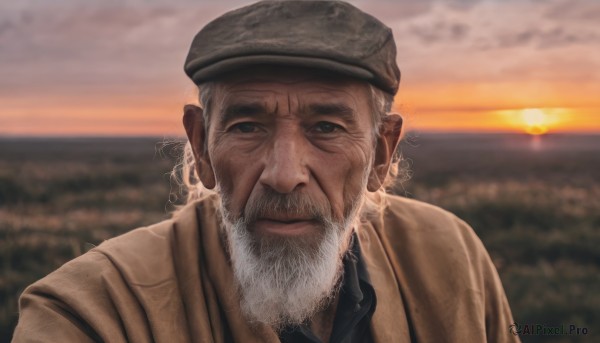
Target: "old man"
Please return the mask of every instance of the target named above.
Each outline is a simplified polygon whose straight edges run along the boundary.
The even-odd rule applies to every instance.
[[[519,340],[510,334],[511,314],[500,280],[481,242],[464,222],[439,208],[384,193],[397,168],[396,151],[402,124],[400,115],[389,112],[401,78],[396,62],[396,49],[391,30],[375,18],[342,1],[266,1],[226,13],[205,26],[193,40],[184,69],[200,90],[200,106],[186,105],[183,120],[189,141],[184,160],[184,180],[189,187],[189,203],[168,221],[133,231],[104,243],[29,287],[20,298],[20,320],[14,336],[14,342],[483,342],[506,342]]]

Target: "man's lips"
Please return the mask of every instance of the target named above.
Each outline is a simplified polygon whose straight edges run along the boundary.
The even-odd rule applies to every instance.
[[[314,220],[314,218],[306,216],[294,216],[296,217],[290,216],[271,216],[267,217],[261,217],[257,218],[257,221],[260,220],[276,221],[277,222],[290,223],[302,221],[310,221]]]
[[[317,221],[311,218],[298,218],[286,217],[268,218],[264,217],[262,218],[258,218],[254,223],[254,231],[259,234],[283,235],[287,236],[291,236],[307,234],[313,232],[318,229],[318,225]]]

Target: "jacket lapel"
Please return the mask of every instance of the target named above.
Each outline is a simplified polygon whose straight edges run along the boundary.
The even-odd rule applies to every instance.
[[[403,300],[399,288],[398,282],[393,269],[382,245],[381,240],[372,224],[370,223],[363,223],[358,233],[359,241],[369,276],[377,297],[377,305],[371,323],[371,330],[374,341],[379,343],[392,342],[410,342],[410,333]]]

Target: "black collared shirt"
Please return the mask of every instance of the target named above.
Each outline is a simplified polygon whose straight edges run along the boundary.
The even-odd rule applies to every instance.
[[[369,329],[371,318],[376,306],[376,298],[374,290],[370,283],[364,262],[361,257],[360,247],[356,236],[354,235],[351,250],[344,258],[344,273],[337,308],[329,343],[368,343],[373,341]],[[282,343],[323,343],[311,330],[307,323],[303,325],[285,328],[280,335]]]

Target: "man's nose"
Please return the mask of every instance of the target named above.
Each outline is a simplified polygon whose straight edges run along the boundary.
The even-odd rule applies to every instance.
[[[263,185],[267,186],[280,193],[285,194],[293,192],[296,188],[300,188],[308,184],[309,178],[309,172],[305,162],[305,153],[303,143],[293,138],[289,136],[285,137],[279,137],[274,141],[272,150],[266,161],[265,167],[260,177],[260,181]]]

